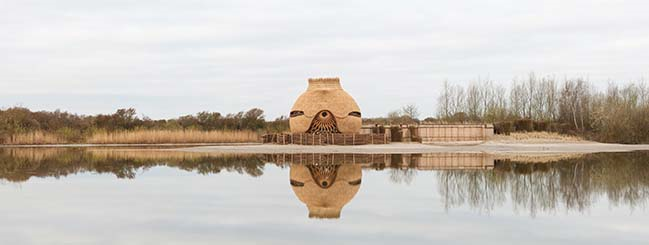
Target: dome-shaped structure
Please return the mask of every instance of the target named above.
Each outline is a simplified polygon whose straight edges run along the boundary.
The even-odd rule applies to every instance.
[[[362,124],[360,108],[352,97],[342,89],[338,78],[317,78],[315,79],[309,79],[309,85],[306,91],[298,97],[290,113],[290,128],[292,133],[312,133],[316,134],[325,133],[342,133],[351,134],[359,132]]]
[[[343,206],[353,199],[360,187],[362,174],[361,166],[357,164],[313,164],[309,165],[301,164],[290,164],[290,181],[293,191],[300,201],[306,204],[309,211],[309,218],[339,218]]]

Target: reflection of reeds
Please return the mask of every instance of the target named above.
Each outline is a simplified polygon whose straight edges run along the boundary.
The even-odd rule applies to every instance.
[[[69,150],[64,148],[5,148],[0,150],[0,155],[5,156],[9,156],[16,159],[22,159],[32,161],[42,161],[46,159],[55,157]]]
[[[239,156],[238,154],[228,153],[220,153],[194,152],[172,151],[157,149],[122,149],[100,148],[90,148],[85,151],[89,153],[96,159],[121,159],[128,160],[126,159],[135,160],[193,160],[205,157],[216,157]]]
[[[48,133],[40,131],[35,131],[33,132],[16,134],[6,138],[2,143],[10,145],[31,144],[56,144],[65,143],[65,141],[56,135],[51,133]]]
[[[170,143],[235,143],[258,142],[259,138],[258,134],[252,131],[211,131],[189,130],[138,130],[134,131],[108,132],[99,132],[94,134],[88,138],[87,143],[98,144],[147,144]]]
[[[101,173],[113,173],[119,178],[134,178],[138,170],[159,166],[165,166],[205,174],[211,174],[223,171],[231,171],[248,174],[252,176],[259,176],[263,174],[264,162],[254,155],[237,155],[233,154],[177,152],[148,149],[122,149],[88,148],[0,148],[0,179],[15,182],[27,181],[30,177],[57,177],[86,172]]]
[[[571,153],[549,154],[526,154],[514,153],[512,154],[504,153],[502,154],[496,154],[493,158],[500,160],[505,160],[518,162],[525,163],[549,163],[558,161],[563,160],[577,159],[586,156],[582,153]]]

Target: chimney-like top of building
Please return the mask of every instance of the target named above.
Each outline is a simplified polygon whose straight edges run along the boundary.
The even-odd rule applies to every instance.
[[[309,85],[308,89],[342,89],[339,78],[335,77],[336,78],[310,78],[308,79]]]

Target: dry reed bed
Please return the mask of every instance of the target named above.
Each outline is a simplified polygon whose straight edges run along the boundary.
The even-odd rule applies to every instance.
[[[87,143],[96,144],[151,144],[174,143],[236,143],[259,142],[259,135],[255,132],[246,130],[242,131],[211,131],[189,130],[139,130],[135,131],[105,132],[96,133],[87,139]]]
[[[584,139],[576,136],[566,135],[553,132],[528,132],[524,133],[512,133],[509,135],[494,135],[493,141],[503,142],[522,143],[551,143],[574,142],[584,142]]]
[[[65,148],[0,148],[0,155],[7,155],[17,159],[23,159],[35,161],[42,161],[46,159],[52,158],[57,156],[69,150]]]
[[[7,138],[2,144],[12,145],[35,144],[59,144],[66,143],[65,140],[52,133],[48,133],[40,131],[33,131],[35,132],[24,133],[13,135]]]
[[[98,132],[93,134],[81,142],[72,142],[56,135],[56,134],[38,131],[13,135],[0,142],[1,144],[10,145],[33,145],[56,144],[82,143],[99,144],[155,144],[178,143],[242,143],[259,142],[259,136],[256,132],[247,130],[239,131],[223,131],[179,130],[136,130],[132,131]]]

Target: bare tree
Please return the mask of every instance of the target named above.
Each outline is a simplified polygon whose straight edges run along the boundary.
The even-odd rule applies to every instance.
[[[401,115],[404,116],[409,117],[409,118],[414,120],[418,120],[419,114],[420,114],[417,106],[413,104],[409,104],[404,106],[401,108]]]
[[[512,86],[511,93],[510,101],[511,107],[511,112],[512,116],[519,118],[526,118],[526,109],[528,104],[528,100],[526,99],[527,95],[527,91],[525,83],[521,84],[515,80]]]
[[[465,100],[466,97],[464,92],[464,88],[460,86],[454,86],[452,90],[451,116],[452,115],[459,113],[466,111]]]
[[[540,119],[549,121],[557,119],[557,99],[558,101],[557,94],[557,85],[555,79],[552,77],[546,77],[541,81],[540,88],[543,92],[543,96],[542,96],[544,112],[542,113],[543,117]]]
[[[481,109],[482,104],[481,97],[481,89],[478,83],[471,83],[468,87],[466,97],[466,111],[465,111],[472,120],[476,120],[482,116]]]
[[[439,119],[440,118],[448,118],[452,115],[451,110],[452,96],[452,92],[449,84],[448,81],[444,81],[443,86],[442,93],[438,98],[438,110],[437,110]]]
[[[561,120],[572,123],[577,131],[584,131],[590,110],[590,86],[584,79],[575,79],[573,80],[567,80],[564,84],[559,101],[560,111],[560,116]]]
[[[398,124],[402,123],[401,116],[402,118],[402,116],[400,111],[392,111],[387,114],[387,116],[388,122],[391,124]]]

